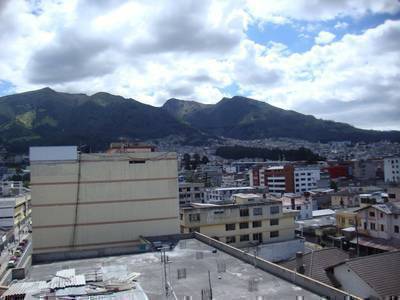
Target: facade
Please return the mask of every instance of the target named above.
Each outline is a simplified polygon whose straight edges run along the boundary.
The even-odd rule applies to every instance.
[[[253,187],[248,186],[246,187],[235,187],[215,188],[211,188],[206,190],[205,194],[205,198],[206,202],[222,202],[231,201],[231,197],[235,194],[240,193],[253,193],[257,190]]]
[[[233,204],[218,205],[194,204],[189,208],[180,208],[181,233],[187,233],[196,231],[236,247],[246,247],[257,244],[270,243],[295,239],[295,229],[294,218],[297,212],[289,211],[284,213],[281,202],[273,199],[267,199],[255,194],[237,194],[233,196],[234,200]]]
[[[296,193],[300,193],[308,191],[317,188],[317,185],[321,178],[320,175],[320,168],[317,166],[309,166],[307,167],[295,167],[294,170],[294,189]]]
[[[190,205],[191,203],[200,202],[200,203],[204,202],[204,183],[188,182],[179,182],[179,206]]]
[[[356,160],[352,161],[353,177],[359,180],[369,180],[371,179],[382,178],[383,172],[383,162],[382,160],[370,159],[359,159],[361,160]]]
[[[356,207],[360,205],[360,201],[359,196],[357,193],[348,191],[341,191],[331,195],[331,207],[334,208],[341,208]]]
[[[400,201],[400,186],[392,186],[394,187],[389,187],[387,191],[388,196],[388,200],[393,202],[394,201]]]
[[[31,196],[28,192],[24,194],[20,194],[16,196],[10,197],[6,197],[0,198],[0,227],[5,228],[11,228],[20,224],[23,224],[30,215],[31,213]]]
[[[296,217],[296,220],[310,219],[312,218],[313,206],[312,199],[309,197],[299,196],[293,195],[287,196],[285,195],[279,199],[282,203],[284,209],[293,210],[297,211],[298,213]]]
[[[355,228],[356,225],[357,211],[360,208],[348,208],[346,209],[340,209],[335,211],[336,222],[336,226],[338,230],[351,227]]]
[[[289,165],[285,165],[283,166],[274,166],[270,167],[258,166],[253,168],[249,171],[249,175],[250,185],[254,187],[260,187],[267,188],[269,193],[279,194],[288,193],[293,193],[294,191],[293,184],[294,180],[293,175],[293,166]]]
[[[384,161],[384,178],[385,182],[400,182],[400,157],[391,157],[389,158],[385,158]]]
[[[139,236],[149,236],[179,233],[178,204],[177,161],[175,153],[151,152],[79,154],[77,148],[73,147],[34,147],[30,149],[32,203],[33,253],[34,257],[43,257],[55,252],[61,255],[75,251],[87,250],[91,253],[99,253],[110,247],[139,247],[142,243]]]
[[[358,232],[369,237],[385,239],[385,240],[396,239],[400,239],[400,202],[395,202],[391,203],[377,204],[365,207],[357,211],[358,225]]]
[[[20,195],[24,193],[23,181],[0,181],[0,197],[2,196],[7,197],[9,196]]]

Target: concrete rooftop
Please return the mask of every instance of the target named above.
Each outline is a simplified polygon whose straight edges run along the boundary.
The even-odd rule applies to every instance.
[[[209,288],[208,275],[208,269],[211,273],[211,284],[214,299],[296,299],[296,296],[302,296],[306,299],[321,299],[321,297],[304,289],[254,267],[242,261],[220,251],[213,253],[213,248],[195,239],[181,240],[173,250],[166,253],[170,262],[167,268],[168,278],[178,299],[182,299],[186,296],[192,296],[188,299],[201,299],[201,290]],[[160,252],[149,253],[82,260],[67,261],[33,266],[26,281],[50,280],[56,272],[63,269],[75,268],[77,274],[89,273],[105,267],[113,269],[124,268],[129,272],[137,272],[141,274],[137,280],[150,299],[165,299],[162,280],[163,266],[160,259]],[[177,269],[186,269],[186,278],[177,279]],[[226,272],[217,272],[224,269],[226,265]]]

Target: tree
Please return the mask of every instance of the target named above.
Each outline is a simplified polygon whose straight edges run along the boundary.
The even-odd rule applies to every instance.
[[[203,164],[207,164],[209,161],[208,157],[207,156],[203,156],[201,160],[202,165]]]
[[[338,189],[337,183],[335,181],[331,181],[330,184],[330,188],[335,190],[336,193]]]

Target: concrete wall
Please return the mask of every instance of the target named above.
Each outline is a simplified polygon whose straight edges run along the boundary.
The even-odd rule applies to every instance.
[[[210,238],[200,233],[195,233],[195,238],[206,244],[216,248],[230,255],[255,266],[263,270],[313,292],[322,296],[337,300],[344,299],[361,299],[348,293],[330,286],[306,276],[285,268],[273,263],[260,258],[228,245]]]
[[[137,246],[141,235],[146,236],[179,233],[178,204],[177,169],[176,155],[172,153],[147,152],[145,153],[98,154],[82,154],[80,164],[76,161],[32,162],[31,168],[33,241],[34,254],[80,250],[93,250],[99,248]]]

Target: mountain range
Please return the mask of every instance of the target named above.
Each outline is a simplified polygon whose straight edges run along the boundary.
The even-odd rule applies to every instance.
[[[183,137],[185,143],[201,143],[210,138],[227,137],[241,139],[255,139],[275,137],[285,137],[325,142],[342,140],[371,142],[381,140],[400,141],[400,131],[379,131],[358,129],[348,124],[318,119],[312,116],[278,108],[264,102],[238,96],[225,98],[213,105],[175,99],[168,99],[162,107],[147,105],[135,100],[100,92],[90,96],[83,94],[72,94],[57,92],[49,88],[0,97],[0,144],[4,145],[12,152],[27,152],[28,145],[49,145],[86,144],[97,150],[103,149],[111,142],[121,138],[141,140],[166,137],[171,135]]]

